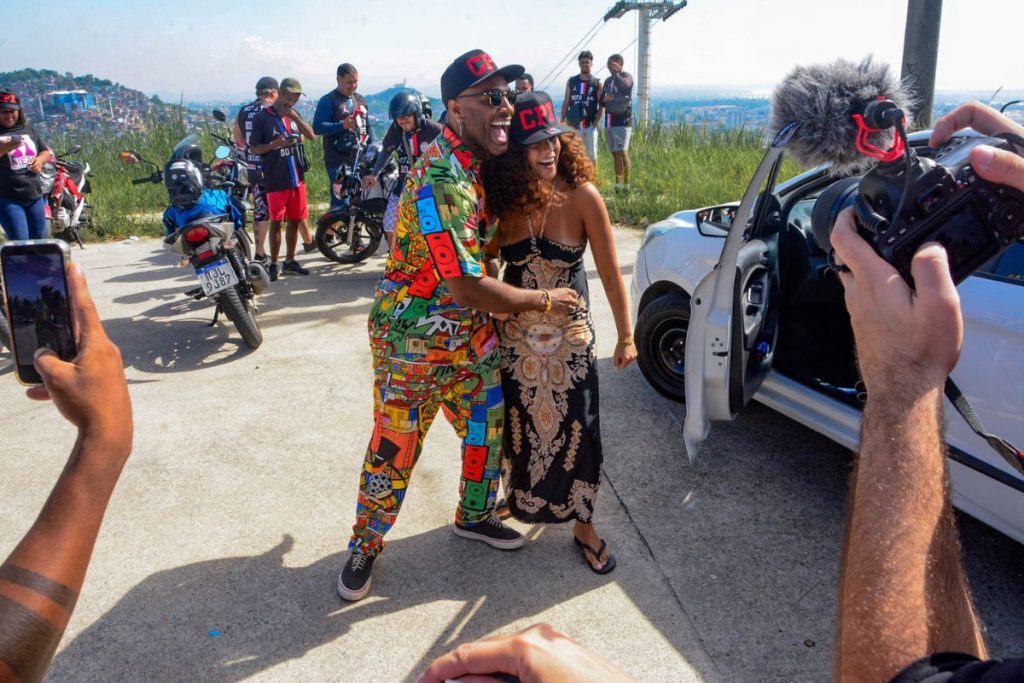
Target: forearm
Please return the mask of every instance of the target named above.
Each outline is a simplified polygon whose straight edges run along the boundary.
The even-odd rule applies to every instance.
[[[302,135],[309,140],[314,140],[316,136],[315,132],[312,127],[300,118],[293,119]]]
[[[249,151],[253,154],[260,155],[265,155],[280,148],[277,143],[277,139],[270,142],[251,146]]]
[[[46,669],[74,608],[108,502],[130,451],[130,435],[112,437],[80,437],[64,470],[33,526],[0,568],[0,631],[6,635],[0,641],[0,660],[25,680],[39,680]]]
[[[326,101],[322,100],[318,102],[314,115],[312,126],[316,135],[334,135],[342,130],[342,126],[341,122],[332,122],[333,105],[329,97]]]
[[[844,572],[840,579],[836,672],[837,680],[888,680],[910,662],[932,652],[957,651],[985,657],[985,647],[972,606],[959,552],[952,512],[946,498],[947,476],[941,430],[941,388],[935,387],[919,392],[902,392],[894,386],[873,393],[865,407],[862,443],[853,482],[844,548]]]
[[[616,273],[606,279],[602,277],[603,286],[611,308],[616,329],[618,341],[633,336],[632,327],[629,314],[629,306],[628,295],[621,275]]]
[[[481,278],[454,278],[462,282],[447,281],[453,296],[460,305],[491,313],[515,313],[532,310],[544,310],[548,299],[542,291],[518,288],[504,283],[493,277]]]

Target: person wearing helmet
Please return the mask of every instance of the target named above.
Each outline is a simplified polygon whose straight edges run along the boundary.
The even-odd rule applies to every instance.
[[[393,241],[399,201],[409,169],[420,155],[443,130],[442,125],[432,120],[424,112],[424,100],[429,105],[429,100],[419,92],[411,90],[402,90],[393,96],[389,104],[389,117],[392,123],[385,135],[382,150],[372,171],[362,179],[364,188],[372,187],[377,181],[378,175],[393,155],[397,157],[399,168],[399,175],[390,194],[384,218],[384,231],[388,238],[389,247],[393,246]]]

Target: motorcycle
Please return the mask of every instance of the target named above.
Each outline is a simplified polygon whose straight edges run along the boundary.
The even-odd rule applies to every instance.
[[[156,169],[150,176],[132,179],[132,184],[163,183],[167,187],[170,204],[163,215],[167,234],[163,242],[183,258],[179,264],[193,266],[200,286],[185,293],[197,300],[210,297],[217,305],[210,326],[216,325],[221,311],[230,320],[250,348],[257,349],[264,338],[254,315],[257,311],[255,297],[263,292],[270,282],[269,275],[261,263],[252,260],[253,243],[246,229],[246,165],[240,158],[240,152],[224,137],[212,133],[215,138],[224,143],[216,148],[214,164],[204,165],[198,135],[189,135],[176,145],[163,169],[134,151],[121,152],[120,157],[127,163],[147,163]]]
[[[80,145],[74,145],[63,153],[55,155],[53,161],[44,164],[40,177],[46,199],[45,212],[50,234],[71,243],[76,243],[84,249],[80,233],[89,223],[90,217],[89,206],[84,195],[91,191],[89,180],[91,168],[87,162],[63,161],[65,157],[76,154],[81,151]]]
[[[315,240],[319,250],[326,258],[335,262],[349,264],[361,262],[376,253],[384,234],[383,221],[388,199],[398,176],[397,164],[390,163],[384,167],[378,176],[378,182],[365,191],[362,185],[362,178],[370,173],[381,153],[381,146],[375,143],[364,148],[361,142],[354,155],[357,160],[356,164],[344,164],[338,170],[331,186],[332,193],[343,203],[332,208],[317,221]]]

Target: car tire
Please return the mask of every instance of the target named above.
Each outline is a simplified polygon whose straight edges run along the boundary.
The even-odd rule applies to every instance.
[[[638,354],[638,364],[646,380],[661,394],[676,401],[685,402],[685,345],[690,313],[689,297],[681,292],[670,292],[657,298],[642,310],[637,319],[636,339]]]

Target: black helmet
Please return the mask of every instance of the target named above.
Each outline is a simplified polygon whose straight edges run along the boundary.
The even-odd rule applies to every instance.
[[[430,100],[426,95],[420,94],[421,102],[421,107],[424,117],[428,119],[432,119],[432,109],[431,105]]]
[[[179,159],[169,163],[164,172],[164,180],[170,203],[179,208],[190,208],[198,202],[202,194],[204,186],[203,176],[200,170],[190,159]]]
[[[389,104],[388,111],[389,118],[393,120],[403,116],[413,115],[418,120],[423,113],[420,93],[413,90],[402,90],[393,96]]]

